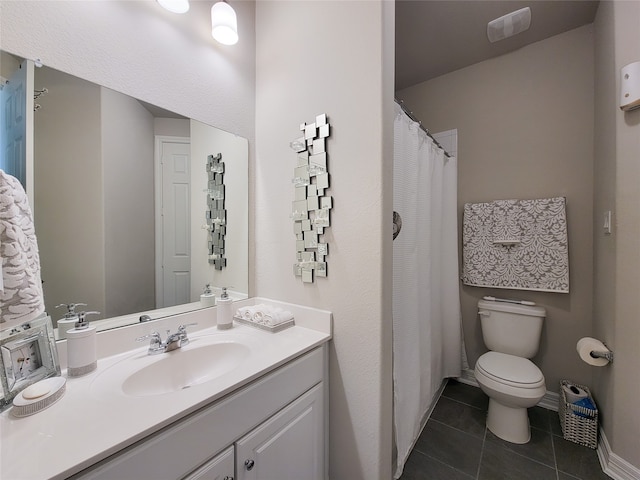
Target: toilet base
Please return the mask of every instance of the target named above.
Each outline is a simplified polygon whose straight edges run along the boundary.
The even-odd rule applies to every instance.
[[[530,427],[527,408],[517,407],[511,407],[500,403],[494,399],[490,397],[487,420],[487,428],[498,437],[506,441],[517,444],[523,444],[528,443],[531,437]]]

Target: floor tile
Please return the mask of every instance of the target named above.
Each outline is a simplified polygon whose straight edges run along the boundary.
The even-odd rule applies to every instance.
[[[579,478],[562,472],[558,472],[558,480],[580,480]]]
[[[459,471],[454,468],[424,454],[416,450],[414,450],[409,457],[406,463],[400,480],[474,480],[476,476],[471,476]]]
[[[545,465],[544,465],[526,457],[515,454],[497,444],[490,442],[486,442],[483,450],[478,480],[557,480],[556,469]]]
[[[416,443],[415,450],[427,455],[448,465],[455,466],[458,470],[475,477],[479,465],[482,448],[483,439],[474,436],[430,419],[427,424],[422,434]]]
[[[537,407],[529,409],[532,437],[529,443],[521,445],[503,441],[485,428],[488,398],[479,388],[450,380],[438,401],[424,430],[406,464],[401,480],[597,480],[611,480],[603,473],[595,450],[564,440],[557,412]]]
[[[489,398],[480,388],[458,382],[456,380],[450,379],[443,392],[442,396],[448,398],[453,399],[486,411],[488,408]]]
[[[440,397],[431,415],[431,418],[447,425],[453,427],[480,438],[484,437],[486,426],[486,411],[459,402],[446,397]]]
[[[555,435],[553,439],[558,471],[573,475],[583,480],[608,480],[610,477],[603,472],[598,458],[596,450],[565,440]]]
[[[558,412],[550,410],[548,412],[550,419],[550,423],[551,433],[554,435],[563,436],[562,429]]]
[[[528,408],[528,413],[530,424],[533,427],[549,432],[551,427],[550,423],[550,419],[548,414],[549,410],[539,407]]]
[[[489,431],[487,433],[485,448],[487,443],[491,443],[509,452],[527,457],[551,467],[555,469],[555,460],[551,435],[550,433],[535,428],[531,428],[531,440],[525,444],[516,444],[502,440]]]

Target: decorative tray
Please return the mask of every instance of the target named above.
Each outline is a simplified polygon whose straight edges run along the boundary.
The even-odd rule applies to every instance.
[[[241,317],[234,315],[233,318],[240,323],[253,327],[266,331],[270,332],[275,333],[295,325],[295,321],[293,318],[277,325],[271,326],[263,324],[258,323],[254,321],[245,319]]]

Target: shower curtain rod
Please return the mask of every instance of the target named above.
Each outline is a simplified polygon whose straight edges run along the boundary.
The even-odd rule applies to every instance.
[[[426,133],[428,137],[432,139],[437,146],[442,149],[446,157],[450,158],[453,156],[447,152],[444,148],[422,124],[422,122],[415,117],[413,113],[408,108],[404,106],[404,101],[394,97],[395,102],[396,102],[407,116],[413,121],[417,123],[422,130]]]

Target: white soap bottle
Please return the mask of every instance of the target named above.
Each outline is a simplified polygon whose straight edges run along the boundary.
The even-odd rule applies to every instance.
[[[222,287],[222,292],[221,296],[217,299],[217,328],[223,330],[232,328],[233,324],[232,304],[232,300],[229,296],[227,292],[227,287]]]
[[[211,307],[216,305],[216,299],[214,294],[211,289],[210,284],[206,284],[203,294],[200,295],[200,302],[203,307]]]
[[[68,362],[67,373],[67,377],[76,377],[84,375],[94,371],[97,367],[97,347],[96,328],[88,323],[85,318],[88,314],[99,314],[99,312],[80,312],[74,328],[67,331],[67,357]]]
[[[67,313],[65,313],[64,318],[57,321],[58,337],[59,340],[67,338],[67,331],[75,327],[76,322],[78,322],[78,316],[75,311],[76,306],[85,306],[88,304],[82,303],[71,303],[69,304],[61,304],[56,306],[55,308],[63,307],[63,306],[67,308]]]

